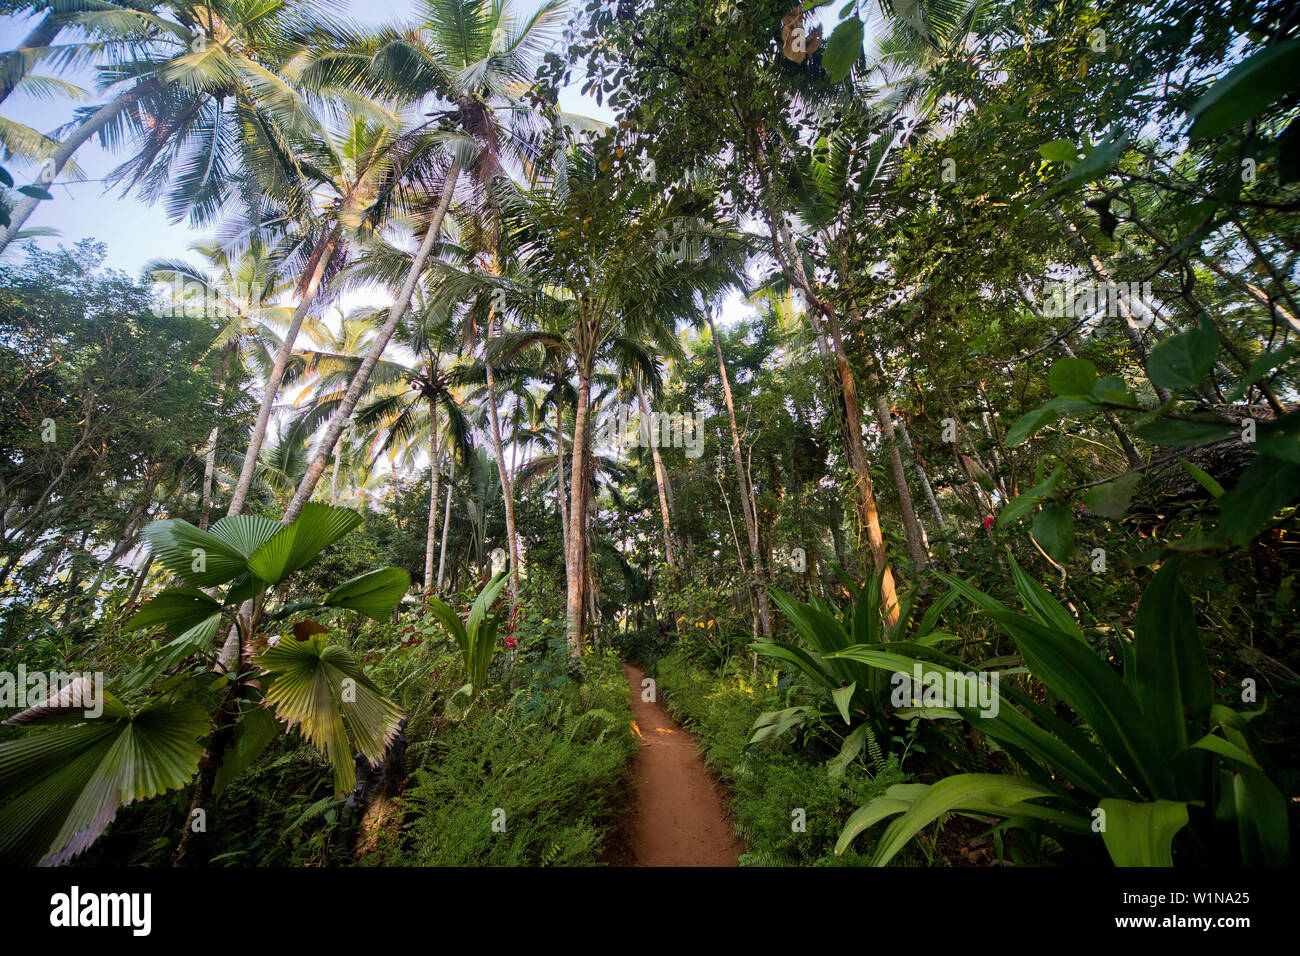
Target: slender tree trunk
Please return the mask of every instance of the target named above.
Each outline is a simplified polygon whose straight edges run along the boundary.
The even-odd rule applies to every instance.
[[[589,438],[591,373],[585,361],[577,374],[579,381],[573,443],[570,497],[570,528],[567,542],[566,577],[567,591],[566,608],[568,647],[572,657],[580,659],[585,641],[584,608],[586,574],[584,541],[586,536],[586,508],[587,496],[584,492],[587,483],[584,451]]]
[[[562,416],[563,406],[562,398],[564,390],[557,383],[556,418],[557,494],[561,525],[564,556],[567,582],[570,555],[568,545],[570,529],[568,515],[568,504],[566,500],[565,457]]]
[[[214,426],[210,434],[205,453],[205,463],[202,493],[199,527],[202,531],[207,529],[212,496],[212,488],[217,440],[220,426]]]
[[[147,79],[139,85],[109,101],[84,120],[54,152],[49,159],[54,179],[61,173],[75,152],[89,139],[98,133],[123,110],[135,103],[147,89],[156,88],[156,83]],[[1,254],[16,237],[41,200],[25,195],[10,211],[10,226],[0,234],[0,252]],[[42,185],[48,185],[53,182],[52,178]]]
[[[331,471],[330,501],[331,505],[337,505],[338,501],[338,481],[340,472],[342,453],[342,438],[333,449],[333,463]]]
[[[659,503],[664,530],[665,550],[666,562],[671,569],[676,567],[674,551],[671,519],[666,490],[666,473],[657,443],[651,442],[651,451]],[[642,385],[638,377],[636,387],[641,415],[648,421],[651,413]]]
[[[338,438],[351,415],[373,371],[396,329],[406,315],[417,282],[441,232],[441,227],[451,200],[460,170],[459,160],[454,160],[448,172],[441,199],[431,219],[424,239],[416,254],[387,320],[376,335],[370,349],[356,372],[338,409],[329,424],[322,447],[329,448]],[[283,519],[286,524],[295,520],[312,494],[327,464],[327,455],[318,452],[301,481]]]
[[[456,471],[456,460],[454,445],[450,456],[449,475],[449,481],[447,489],[440,548],[436,586],[437,591],[441,591],[444,573],[448,534],[451,512],[451,501]]]
[[[869,375],[868,383],[871,388],[877,421],[890,461],[898,491],[900,508],[908,549],[916,569],[922,569],[928,561],[928,554],[921,525],[916,513],[894,427],[888,401],[880,375],[873,370]]]
[[[767,579],[760,549],[757,521],[741,450],[732,394],[720,342],[710,310],[706,306],[705,315],[712,337],[718,363],[730,431],[733,461],[735,466],[742,509],[742,516],[746,527],[749,546],[751,567],[755,580],[753,587],[763,634],[766,639],[771,640],[772,632],[765,587]]]
[[[493,365],[487,359],[485,350],[484,366],[488,391],[488,404],[490,415],[490,433],[494,455],[497,462],[502,484],[510,565],[510,590],[512,603],[517,605],[519,600],[519,574],[520,558],[515,521],[513,489],[513,480],[506,466],[502,444],[502,435],[498,414]],[[488,323],[489,337],[494,329],[494,320],[490,313]]]
[[[255,474],[257,462],[281,383],[298,334],[308,311],[318,293],[321,281],[338,247],[340,236],[339,226],[321,234],[312,252],[308,271],[299,290],[299,301],[286,334],[277,352],[271,372],[264,389],[257,417],[241,470],[227,513],[232,516],[241,513]],[[321,445],[327,452],[332,451],[338,439],[336,434]],[[343,419],[352,413],[350,408]]]
[[[436,402],[430,405],[430,457],[431,489],[429,502],[429,514],[426,539],[426,549],[423,584],[426,591],[432,590],[433,584],[433,569],[435,544],[437,536],[437,515],[439,500],[439,440]]]

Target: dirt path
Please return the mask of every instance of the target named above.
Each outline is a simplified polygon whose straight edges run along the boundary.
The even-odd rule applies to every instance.
[[[662,703],[642,701],[643,671],[626,663],[622,666],[629,683],[634,720],[633,729],[640,739],[640,750],[633,764],[636,816],[629,842],[637,866],[735,866],[743,847],[737,840],[697,748],[696,739],[677,725]]]

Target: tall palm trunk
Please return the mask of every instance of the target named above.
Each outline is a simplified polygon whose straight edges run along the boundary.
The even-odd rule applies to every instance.
[[[228,516],[241,513],[255,474],[257,462],[278,393],[293,347],[306,315],[318,293],[322,279],[338,247],[340,239],[340,228],[336,226],[320,235],[309,259],[309,267],[299,290],[299,301],[286,334],[279,347],[263,393],[257,417],[241,470],[228,510]],[[334,437],[321,446],[329,451],[333,450],[338,439]]]
[[[502,436],[498,412],[493,365],[485,356],[485,369],[491,427],[490,431],[494,455],[497,463],[502,485],[510,566],[510,589],[512,602],[517,604],[519,600],[519,571],[520,559],[514,512],[513,480],[506,466],[502,444]],[[490,337],[494,328],[494,320],[490,312],[488,327]]]
[[[451,514],[451,501],[456,471],[456,458],[453,445],[453,452],[450,456],[449,481],[446,493],[446,501],[444,513],[437,576],[435,587],[435,591],[441,591],[443,580],[449,527]]]
[[[563,413],[563,390],[561,384],[557,384],[556,417],[557,494],[561,525],[563,546],[567,580],[570,556],[568,545],[570,531],[566,495],[564,440],[562,413]]]
[[[585,361],[577,374],[579,379],[573,443],[570,495],[569,533],[566,545],[566,575],[567,593],[566,608],[568,645],[571,656],[580,658],[585,640],[584,604],[586,583],[585,546],[586,530],[587,481],[585,462],[585,447],[589,440],[591,372]]]
[[[207,530],[212,494],[212,489],[217,439],[220,427],[215,425],[210,434],[205,453],[205,463],[199,526],[200,530]]]
[[[766,575],[760,547],[755,504],[752,498],[742,456],[732,394],[720,342],[710,310],[705,308],[705,317],[710,330],[717,357],[731,437],[732,452],[739,488],[743,519],[746,527],[750,553],[750,562],[755,581],[752,586],[764,637],[769,641],[772,637],[766,590]]]
[[[330,501],[331,505],[337,505],[338,499],[338,482],[340,471],[342,455],[342,438],[336,445],[333,452],[333,463],[331,476],[330,497]]]
[[[416,284],[441,233],[441,227],[451,200],[461,167],[458,159],[453,161],[446,178],[442,195],[428,226],[424,240],[416,254],[386,322],[376,335],[371,347],[352,379],[339,408],[330,421],[322,447],[329,448],[338,438],[356,406],[374,369],[393,334],[409,308]],[[327,455],[318,452],[310,464],[293,497],[283,519],[286,524],[296,519],[311,496],[327,464]]]
[[[439,440],[436,402],[430,405],[430,456],[431,486],[429,512],[426,540],[426,549],[423,584],[426,591],[431,590],[433,585],[433,569],[435,545],[437,534],[437,515],[439,500]]]
[[[676,564],[675,560],[671,519],[666,488],[667,483],[666,472],[657,443],[651,442],[651,453],[662,520],[664,528],[665,556],[669,568],[675,568]],[[651,413],[641,382],[638,376],[636,387],[641,415],[648,421]]]

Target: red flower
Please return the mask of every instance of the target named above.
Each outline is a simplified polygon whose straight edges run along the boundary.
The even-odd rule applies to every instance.
[[[995,523],[995,518],[991,515],[985,517],[982,522],[983,528],[986,530],[991,529]]]
[[[507,636],[504,640],[505,640],[505,646],[508,648],[512,648],[516,647],[517,642],[515,638],[511,636]]]

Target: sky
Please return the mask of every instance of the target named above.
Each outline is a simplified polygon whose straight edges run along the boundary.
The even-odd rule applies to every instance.
[[[90,237],[105,242],[108,248],[106,265],[135,274],[151,259],[183,257],[190,246],[209,238],[209,231],[169,222],[161,204],[152,204],[136,193],[123,197],[121,186],[107,191],[102,179],[126,157],[127,153],[108,154],[91,140],[75,156],[86,181],[58,182],[50,190],[55,200],[41,203],[26,225],[58,229],[58,235],[40,241],[50,248]],[[17,92],[3,104],[3,115],[47,134],[72,119],[74,108],[96,100],[39,100]],[[411,18],[417,5],[411,0],[345,0],[349,19],[369,25]],[[608,122],[613,114],[576,90],[576,85],[562,93],[560,107]],[[38,18],[0,17],[0,49],[14,49]],[[56,74],[93,93],[93,73],[79,75]],[[531,16],[544,0],[515,0],[513,5],[524,16]],[[21,184],[23,172],[34,175],[35,169],[24,169],[17,161],[6,163]]]

